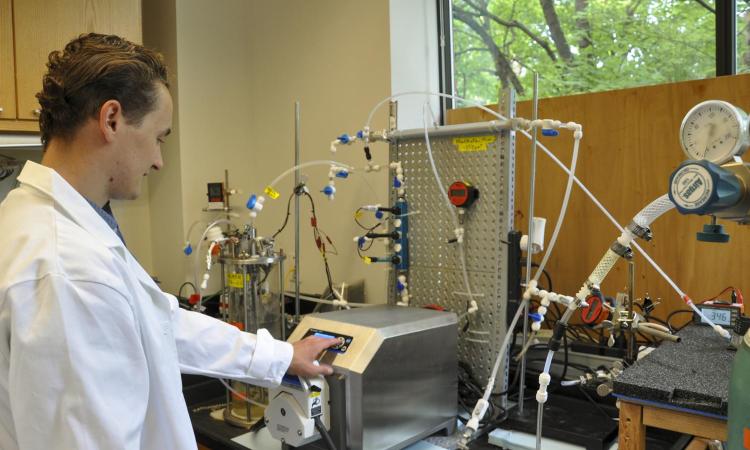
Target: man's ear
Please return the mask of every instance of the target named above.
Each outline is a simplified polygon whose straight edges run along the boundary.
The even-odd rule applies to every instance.
[[[124,120],[121,104],[116,100],[108,100],[100,108],[98,121],[99,129],[104,140],[108,143],[113,141]]]

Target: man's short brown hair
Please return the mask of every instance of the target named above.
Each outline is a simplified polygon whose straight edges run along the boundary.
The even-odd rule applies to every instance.
[[[87,118],[96,118],[102,105],[109,100],[118,100],[122,106],[122,112],[128,123],[139,125],[145,115],[154,109],[157,98],[158,81],[168,87],[166,68],[161,54],[117,36],[91,33],[82,35],[68,43],[63,50],[50,53],[47,65],[48,71],[44,76],[42,90],[36,96],[41,106],[40,123],[41,139],[45,147],[52,138],[58,137],[64,139],[71,138]]]

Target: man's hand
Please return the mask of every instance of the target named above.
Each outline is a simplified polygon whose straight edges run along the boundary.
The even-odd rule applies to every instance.
[[[288,370],[290,374],[306,377],[313,377],[319,375],[329,375],[333,373],[333,368],[325,364],[318,365],[316,362],[321,353],[326,349],[340,343],[336,338],[325,338],[313,336],[308,337],[293,343],[293,358]]]

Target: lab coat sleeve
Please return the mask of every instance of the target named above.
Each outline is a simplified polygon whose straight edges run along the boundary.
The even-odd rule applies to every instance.
[[[261,329],[255,334],[243,332],[231,325],[203,314],[179,308],[177,300],[173,295],[165,294],[169,298],[172,308],[173,325],[178,353],[179,362],[182,373],[202,375],[219,378],[227,378],[265,387],[277,386],[290,365],[293,354],[293,348],[291,344],[273,338],[267,330]]]
[[[92,282],[72,281],[61,275],[47,275],[41,279],[22,283],[7,290],[0,314],[10,321],[10,355],[8,380],[11,409],[19,448],[55,450],[72,449],[140,449],[142,427],[145,419],[149,387],[147,363],[132,308],[124,296],[109,286]]]

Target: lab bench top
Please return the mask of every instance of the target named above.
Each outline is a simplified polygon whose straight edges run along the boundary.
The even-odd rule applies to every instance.
[[[195,376],[183,376],[183,390],[194,430],[198,443],[212,450],[248,450],[248,448],[232,440],[247,433],[247,430],[236,427],[210,417],[210,410],[201,407],[220,404],[226,401],[226,396],[223,387],[218,380]],[[498,447],[488,444],[487,435],[470,444],[470,450],[498,450]],[[428,446],[414,445],[419,450]],[[259,448],[254,450],[267,450]]]
[[[682,338],[680,343],[666,342],[625,370],[614,382],[614,395],[624,400],[692,413],[719,419],[726,419],[728,408],[728,396],[730,375],[735,351],[728,348],[727,341],[718,336],[710,327],[691,324],[677,334]]]

